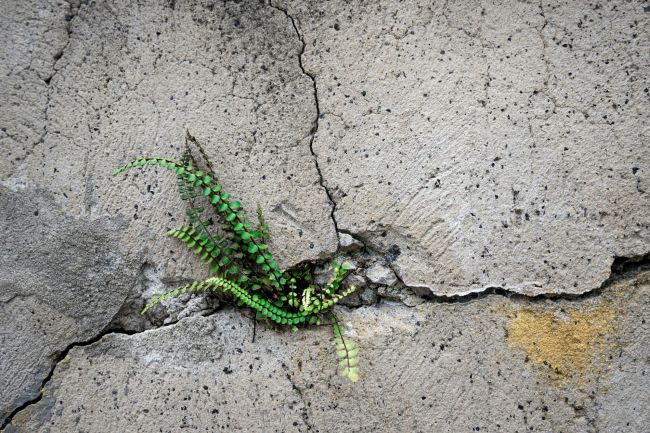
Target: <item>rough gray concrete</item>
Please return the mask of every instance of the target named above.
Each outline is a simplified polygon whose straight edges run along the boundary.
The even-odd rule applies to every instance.
[[[648,196],[650,150],[648,132],[650,101],[648,93],[650,34],[643,2],[489,2],[408,0],[361,2],[287,2],[281,6],[295,19],[305,44],[304,69],[316,79],[321,117],[313,148],[319,159],[325,182],[336,204],[338,228],[358,234],[384,250],[395,244],[405,252],[393,264],[406,284],[449,295],[480,291],[487,287],[500,287],[523,293],[581,293],[597,287],[608,277],[612,258],[648,252],[650,203]]]
[[[570,432],[642,432],[650,421],[648,365],[650,325],[646,320],[650,303],[650,273],[609,288],[600,296],[578,301],[535,301],[492,296],[465,303],[440,304],[426,303],[414,308],[391,304],[340,312],[349,334],[355,337],[361,349],[362,380],[354,385],[337,376],[328,328],[295,333],[259,329],[252,343],[252,323],[238,312],[226,310],[209,317],[185,319],[171,326],[130,336],[109,335],[93,345],[73,349],[58,366],[40,401],[15,416],[7,432],[121,431],[140,432],[162,431],[333,432],[512,432],[537,431]]]
[[[119,431],[136,424],[141,431],[228,428],[255,431],[262,423],[275,431],[339,431],[346,422],[356,431],[485,431],[640,431],[648,423],[647,376],[647,283],[628,279],[624,287],[596,290],[607,280],[615,257],[640,257],[650,253],[649,8],[648,2],[567,2],[283,1],[260,2],[23,0],[2,3],[0,58],[0,212],[4,241],[0,262],[0,424],[13,413],[8,431]],[[361,383],[353,388],[335,376],[326,329],[284,335],[260,328],[260,342],[249,343],[250,323],[233,312],[214,312],[220,303],[205,297],[163,305],[143,318],[137,312],[152,295],[206,274],[200,264],[163,233],[184,218],[184,204],[175,197],[173,176],[151,170],[111,179],[110,172],[126,160],[144,155],[178,155],[186,128],[203,141],[224,185],[252,211],[260,203],[274,236],[271,246],[283,268],[308,260],[350,259],[360,292],[346,301],[347,315],[366,357]],[[585,293],[574,300],[541,301],[532,295],[553,294],[563,298]],[[134,336],[112,335],[85,347],[109,330],[139,332]],[[493,294],[494,288],[523,295],[510,300]],[[470,293],[485,293],[472,303]],[[150,395],[162,395],[146,407]]]
[[[93,222],[76,220],[57,211],[47,193],[42,191],[38,194],[25,191],[14,193],[0,187],[0,230],[4,233],[0,262],[0,418],[4,418],[14,408],[38,395],[41,382],[54,367],[56,354],[74,342],[89,340],[99,333],[120,309],[125,295],[137,275],[117,247],[119,232],[127,226],[126,220],[97,219]]]
[[[283,266],[331,255],[337,248],[337,235],[330,217],[332,207],[322,186],[309,144],[311,127],[316,118],[312,81],[300,69],[296,58],[301,47],[287,18],[277,10],[252,3],[216,5],[211,2],[170,4],[160,1],[134,6],[132,2],[19,2],[8,2],[3,9],[0,31],[6,43],[0,49],[0,142],[5,153],[0,164],[3,203],[14,201],[14,195],[34,196],[45,193],[53,199],[45,207],[60,216],[51,225],[69,234],[79,225],[95,228],[106,238],[101,245],[126,263],[113,285],[82,280],[86,269],[70,265],[76,279],[75,291],[83,291],[95,304],[71,305],[93,319],[92,333],[101,332],[125,300],[134,307],[125,310],[136,315],[143,301],[132,300],[153,285],[161,290],[202,274],[202,267],[165,235],[166,228],[180,223],[186,209],[173,191],[175,179],[167,173],[142,173],[111,179],[110,172],[126,160],[145,155],[178,155],[186,127],[203,140],[225,186],[253,211],[257,202],[262,206],[277,241],[272,246]],[[21,345],[16,353],[3,345],[3,360],[2,383],[19,381],[13,375],[27,357],[48,370],[51,358],[70,344],[82,340],[73,323],[54,321],[47,333],[52,339],[46,344]],[[29,302],[45,313],[54,305],[65,304],[71,293],[59,289],[68,283],[58,264],[48,260],[33,264],[52,277]],[[12,244],[22,248],[8,250],[9,259],[19,260],[18,254],[38,252],[40,248],[70,248],[63,257],[87,254],[81,245],[62,246],[38,232],[5,227]],[[47,372],[42,370],[21,374],[21,383],[3,389],[0,419],[35,393]],[[3,277],[17,287],[6,296],[22,299],[36,291],[31,278],[23,280],[3,263]],[[1,320],[4,335],[17,326],[26,328],[17,341],[30,339],[34,328],[12,318],[22,309],[15,301]],[[110,263],[97,264],[98,276],[115,272]],[[145,326],[132,318],[121,320],[116,321],[134,329]],[[98,299],[111,297],[111,304],[101,304]]]

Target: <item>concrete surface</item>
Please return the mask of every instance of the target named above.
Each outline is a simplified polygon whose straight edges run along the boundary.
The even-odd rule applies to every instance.
[[[644,269],[650,249],[649,37],[650,4],[646,2],[478,2],[462,1],[278,2],[21,0],[3,2],[0,27],[0,222],[4,240],[0,263],[0,419],[8,431],[158,431],[239,429],[246,431],[488,431],[641,432],[648,423],[647,276],[633,272],[614,286],[609,279],[616,257],[640,259],[634,270]],[[182,147],[185,128],[202,141],[224,185],[252,213],[259,202],[273,233],[272,249],[284,268],[306,261],[350,260],[360,289],[341,312],[361,347],[362,379],[354,388],[335,375],[328,329],[283,334],[258,326],[256,343],[250,343],[251,321],[205,297],[169,303],[143,317],[137,311],[154,294],[205,275],[204,267],[163,233],[184,219],[184,207],[174,192],[174,177],[151,170],[111,179],[112,169],[129,159],[149,155],[176,156]]]
[[[74,348],[57,367],[40,400],[15,416],[6,432],[121,431],[140,432],[211,431],[284,432],[444,432],[513,432],[536,431],[571,432],[642,432],[650,421],[647,366],[649,342],[650,272],[610,287],[598,296],[571,302],[490,296],[463,303],[426,303],[414,308],[387,303],[340,312],[349,334],[360,344],[361,381],[354,385],[338,376],[328,327],[296,333],[259,329],[252,343],[252,322],[237,311],[224,310],[212,316],[188,318],[170,326],[128,336],[111,333],[92,345]]]

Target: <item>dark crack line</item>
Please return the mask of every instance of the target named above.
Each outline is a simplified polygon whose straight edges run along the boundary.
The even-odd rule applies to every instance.
[[[552,293],[533,295],[528,295],[520,293],[501,287],[489,287],[479,292],[475,292],[463,295],[455,295],[449,296],[429,294],[422,295],[423,299],[436,303],[464,303],[482,299],[488,296],[495,295],[506,297],[515,300],[524,300],[531,303],[549,301],[568,301],[577,302],[582,301],[600,296],[605,289],[620,281],[634,278],[643,271],[650,270],[650,251],[644,255],[628,257],[622,256],[615,256],[611,268],[610,275],[600,286],[579,294],[561,293]],[[399,281],[401,281],[400,277],[396,274]]]
[[[137,331],[127,331],[119,329],[106,329],[90,339],[82,342],[74,342],[70,344],[63,350],[54,354],[54,361],[48,374],[41,383],[39,393],[36,397],[26,401],[16,408],[9,414],[0,427],[0,431],[6,428],[11,422],[15,416],[15,415],[24,410],[28,407],[37,403],[42,400],[44,393],[46,387],[51,380],[56,369],[60,362],[64,360],[73,348],[89,346],[100,341],[105,336],[113,334],[132,335],[138,333]]]
[[[301,411],[301,415],[303,422],[307,428],[308,431],[317,431],[311,423],[309,419],[309,412],[307,403],[302,389],[294,383],[293,377],[290,371],[288,366],[283,362],[281,366],[285,372],[287,380],[289,381],[291,385],[293,390],[295,390],[303,405],[303,410]]]
[[[532,296],[510,291],[502,288],[494,287],[478,292],[462,295],[447,296],[430,294],[421,297],[426,301],[433,303],[443,304],[466,303],[486,298],[495,295],[517,300],[524,300],[531,303],[549,301],[570,301],[577,302],[600,296],[605,289],[618,282],[634,278],[641,273],[650,269],[650,252],[642,255],[626,257],[614,257],[609,278],[602,283],[600,287],[581,294],[543,294]],[[74,342],[70,344],[63,350],[57,353],[49,373],[42,381],[38,396],[23,403],[16,408],[9,414],[0,427],[0,431],[4,430],[18,413],[42,400],[46,386],[50,382],[59,363],[64,360],[73,348],[89,346],[102,340],[105,336],[113,334],[132,335],[179,324],[178,320],[155,328],[139,331],[110,328],[104,330],[90,339],[82,342]],[[302,415],[303,421],[310,432],[315,428],[309,422],[309,411],[301,388],[296,385],[287,367],[283,363],[287,377],[303,403],[304,408]],[[220,313],[223,309],[222,307],[201,316],[209,317]],[[400,284],[405,288],[412,290],[412,288],[406,285],[397,273],[395,274]],[[358,238],[370,252],[377,250],[369,246],[362,239]],[[347,307],[353,310],[362,307]],[[346,231],[342,233],[353,234]]]
[[[320,165],[319,166],[318,156],[315,152],[313,146],[316,134],[319,128],[319,122],[321,115],[318,92],[315,75],[306,70],[303,63],[303,56],[306,48],[306,44],[304,38],[299,29],[295,18],[289,14],[287,10],[275,5],[269,0],[269,6],[283,13],[289,19],[301,45],[301,49],[298,55],[298,60],[299,66],[303,74],[310,78],[312,83],[316,113],[316,117],[312,123],[312,127],[310,131],[310,137],[309,148],[314,160],[315,165],[319,178],[319,183],[325,192],[328,199],[331,205],[331,209],[330,216],[334,226],[337,238],[337,243],[340,248],[339,230],[335,215],[337,205],[330,191],[326,186]]]
[[[72,31],[72,22],[78,14],[80,6],[75,6],[66,0],[68,7],[68,12],[65,16],[66,23],[64,26],[66,33],[66,40],[62,48],[54,54],[54,60],[51,73],[44,78],[37,72],[37,76],[42,79],[46,86],[45,95],[45,103],[42,110],[44,118],[42,130],[37,139],[28,146],[25,147],[25,154],[15,161],[25,161],[32,155],[38,145],[44,143],[45,139],[48,134],[48,129],[50,121],[49,113],[52,96],[52,80],[59,71],[57,66],[70,43]],[[5,131],[5,134],[18,143],[19,141],[14,138]]]
[[[600,286],[579,294],[563,293],[544,293],[536,295],[529,295],[517,292],[510,289],[497,286],[487,287],[481,290],[461,295],[440,295],[431,293],[429,288],[424,287],[410,286],[405,283],[390,261],[384,259],[384,264],[393,271],[398,281],[398,285],[403,289],[407,289],[427,302],[444,304],[459,303],[465,303],[486,298],[494,295],[506,297],[515,300],[525,300],[529,302],[558,301],[580,301],[600,296],[606,288],[622,280],[632,279],[642,272],[650,270],[650,251],[644,254],[633,256],[614,256],[609,277],[602,282]],[[384,252],[374,246],[366,239],[358,234],[343,229],[341,232],[352,236],[363,244],[363,248],[372,253],[381,256],[385,256]]]

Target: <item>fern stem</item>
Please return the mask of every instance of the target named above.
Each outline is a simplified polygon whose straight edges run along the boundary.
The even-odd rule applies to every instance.
[[[347,361],[348,368],[352,368],[351,367],[349,359],[349,351],[345,339],[343,338],[343,334],[339,323],[337,317],[332,313],[329,314],[331,320],[335,336],[339,338],[343,345],[346,354],[345,358]]]

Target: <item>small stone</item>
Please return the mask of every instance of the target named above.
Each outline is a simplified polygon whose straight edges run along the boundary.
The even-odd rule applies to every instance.
[[[341,251],[348,252],[360,250],[364,245],[359,241],[349,234],[345,233],[339,233],[339,239]]]
[[[359,293],[355,292],[342,299],[339,303],[342,305],[350,307],[358,307],[362,305],[362,301],[360,296]]]
[[[379,263],[376,263],[366,271],[366,275],[369,280],[373,283],[387,286],[391,286],[397,282],[397,278],[393,271],[389,268]]]
[[[379,297],[392,301],[396,301],[401,302],[404,296],[401,289],[395,287],[379,286],[377,293]]]
[[[372,288],[369,287],[362,291],[360,294],[361,301],[363,305],[373,305],[377,303],[378,299],[378,294],[376,289]]]

